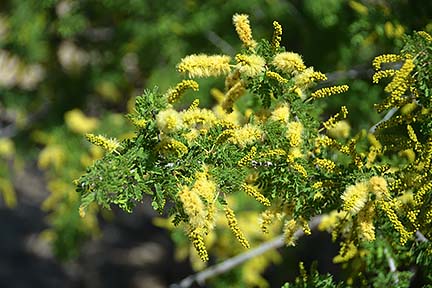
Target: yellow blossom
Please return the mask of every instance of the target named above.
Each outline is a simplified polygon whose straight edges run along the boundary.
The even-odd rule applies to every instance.
[[[373,78],[373,83],[379,83],[379,81],[383,78],[385,78],[393,76],[396,72],[396,70],[392,69],[388,69],[386,70],[381,70],[374,73]]]
[[[239,227],[233,210],[226,206],[225,205],[224,212],[225,210],[225,215],[228,222],[228,225],[232,231],[234,235],[243,247],[248,248],[250,247],[249,243]]]
[[[308,67],[300,73],[295,76],[294,79],[295,87],[300,88],[298,89],[304,90],[310,87],[314,82],[327,80],[327,77],[322,73],[318,71],[314,71],[314,67]]]
[[[242,54],[237,54],[235,58],[238,64],[237,63],[236,67],[241,74],[249,77],[253,77],[258,75],[263,72],[264,72],[265,61],[262,57],[254,54],[250,55]]]
[[[269,119],[273,121],[280,122],[284,124],[288,124],[289,117],[290,111],[289,105],[286,103],[285,103],[278,105],[271,113],[271,115]]]
[[[193,80],[184,80],[182,81],[176,85],[176,87],[167,91],[166,96],[168,100],[169,103],[173,103],[177,101],[184,93],[187,89],[192,89],[193,91],[197,91],[199,90],[199,86],[197,82]]]
[[[101,147],[105,150],[109,152],[117,151],[115,150],[120,147],[119,143],[116,139],[112,138],[106,138],[105,136],[99,135],[95,135],[90,133],[85,135],[85,136],[89,142],[97,146]]]
[[[343,201],[344,210],[353,214],[357,214],[364,206],[368,200],[368,194],[369,188],[366,182],[361,182],[354,185],[348,186],[344,192],[341,197]]]
[[[311,92],[311,97],[315,99],[317,99],[327,97],[331,95],[338,94],[348,91],[349,87],[348,85],[341,85],[337,86],[325,87],[317,90],[312,93]]]
[[[292,121],[287,124],[288,129],[286,133],[286,137],[287,137],[292,147],[297,147],[301,145],[302,141],[302,137],[303,127],[302,123],[296,121]]]
[[[346,242],[342,242],[341,245],[341,247],[338,255],[333,258],[333,262],[337,264],[338,263],[346,262],[355,257],[358,251],[357,248],[353,242],[352,241],[347,243]]]
[[[189,128],[195,128],[199,130],[208,129],[210,128],[217,123],[217,119],[215,115],[211,110],[207,109],[196,108],[191,110],[189,109],[181,113],[181,115],[184,125]]]
[[[194,228],[201,228],[205,226],[206,216],[206,212],[204,204],[200,197],[196,192],[196,191],[184,185],[181,190],[177,194],[183,206],[184,212],[188,215],[189,219],[189,224]]]
[[[246,48],[255,48],[256,44],[256,43],[252,36],[252,32],[249,21],[248,16],[249,15],[243,14],[235,14],[233,17],[233,23],[235,27],[235,29],[240,39],[243,43]]]
[[[184,126],[183,120],[180,113],[175,110],[171,108],[167,109],[159,112],[156,116],[156,124],[158,128],[161,132],[168,133],[172,133],[177,131],[183,128]]]
[[[282,71],[286,73],[297,73],[301,72],[306,69],[306,68],[300,55],[296,53],[292,52],[282,52],[277,54],[276,54],[272,62],[273,65]]]
[[[429,42],[432,42],[432,36],[428,33],[424,31],[417,31],[416,33],[425,39]]]
[[[342,121],[337,121],[334,125],[334,126],[328,129],[328,135],[334,138],[348,138],[350,134],[351,127],[347,121],[345,120],[340,120]]]
[[[256,154],[256,150],[257,150],[255,146],[253,146],[249,152],[242,158],[238,161],[237,165],[240,166],[245,166],[250,163],[255,156]]]
[[[325,168],[324,169],[331,172],[332,171],[336,168],[336,164],[332,161],[328,159],[324,159],[316,158],[314,160],[314,164],[321,168]]]
[[[283,229],[284,241],[287,246],[294,246],[295,244],[294,240],[295,242],[294,234],[298,228],[298,225],[296,220],[292,219],[290,220],[285,222]]]
[[[79,134],[83,134],[91,132],[96,129],[99,124],[98,120],[96,118],[90,117],[85,116],[81,110],[77,109],[73,109],[65,113],[65,122],[67,126],[71,131]]]
[[[265,196],[261,194],[255,186],[249,184],[243,183],[242,186],[243,190],[250,196],[256,199],[257,201],[266,206],[270,206],[270,202]]]
[[[243,81],[238,81],[237,83],[228,90],[222,103],[221,104],[222,108],[227,111],[230,112],[233,110],[233,106],[236,100],[237,101],[246,91],[246,89],[244,84]]]
[[[187,56],[181,60],[177,67],[177,70],[182,73],[188,73],[189,77],[193,78],[196,77],[205,77],[225,75],[231,71],[230,63],[230,57],[225,55],[213,55],[211,56],[203,54],[197,54]]]
[[[280,47],[280,43],[282,38],[281,39],[282,33],[282,27],[277,21],[273,21],[273,26],[274,30],[271,43],[271,46],[275,49]]]
[[[167,154],[176,153],[177,156],[180,157],[188,152],[188,149],[186,145],[179,141],[169,137],[163,137],[160,142],[155,146],[156,150],[163,154]]]
[[[189,233],[189,237],[201,260],[205,262],[207,262],[209,259],[207,251],[205,246],[203,237],[201,233],[200,234],[199,229],[194,229]]]
[[[396,62],[401,60],[403,58],[399,55],[395,54],[382,54],[384,55],[380,55],[374,58],[372,64],[374,68],[376,71],[380,70],[382,62],[383,63]]]
[[[288,83],[288,80],[284,78],[279,74],[275,72],[271,71],[267,71],[266,74],[266,76],[273,79],[282,84]]]
[[[237,129],[234,129],[232,135],[228,139],[230,142],[241,147],[243,147],[249,144],[251,144],[261,139],[263,133],[260,128],[251,124],[247,124],[242,127]]]

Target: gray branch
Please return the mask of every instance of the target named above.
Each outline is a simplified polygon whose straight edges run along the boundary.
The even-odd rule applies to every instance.
[[[178,284],[172,284],[168,287],[173,288],[183,288],[190,287],[195,282],[201,285],[203,285],[206,279],[219,275],[226,272],[247,261],[270,250],[279,248],[284,246],[284,239],[283,235],[275,237],[274,239],[264,243],[254,249],[248,251],[226,260],[220,263],[210,267],[198,273],[189,276],[180,281]],[[321,221],[322,216],[313,217],[309,223],[311,230],[315,230]],[[295,240],[298,239],[304,235],[303,229],[300,229],[295,232],[293,236]]]

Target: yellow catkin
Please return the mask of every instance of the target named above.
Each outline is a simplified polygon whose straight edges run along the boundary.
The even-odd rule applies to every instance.
[[[169,103],[173,103],[179,100],[179,99],[184,93],[187,89],[191,89],[195,91],[199,91],[199,85],[196,81],[192,80],[184,80],[179,83],[178,83],[174,89],[169,89],[166,95]]]
[[[260,56],[254,54],[250,55],[242,54],[237,54],[235,58],[238,64],[237,63],[236,67],[240,73],[241,74],[250,77],[254,77],[264,72],[266,63],[264,58]]]
[[[405,83],[407,82],[407,78],[415,66],[412,58],[407,58],[401,68],[397,71],[396,72],[391,82],[385,87],[384,91],[387,92],[401,96],[409,86]]]
[[[201,228],[205,226],[206,216],[206,212],[204,204],[199,195],[192,189],[184,185],[181,190],[177,194],[182,204],[184,211],[188,215],[189,219],[189,223],[194,229]]]
[[[365,205],[368,200],[368,194],[369,188],[366,182],[360,182],[353,185],[348,186],[340,198],[343,200],[343,209],[348,212],[354,215],[358,213]]]
[[[199,99],[194,99],[190,106],[188,108],[189,112],[191,110],[194,110],[198,108],[200,101]]]
[[[344,92],[348,91],[349,87],[348,85],[341,85],[337,86],[325,87],[317,90],[312,93],[311,92],[311,97],[315,99],[317,99],[327,97],[336,94],[344,93]]]
[[[283,229],[284,241],[287,246],[293,246],[295,245],[295,241],[294,234],[298,228],[298,225],[296,220],[292,219],[290,220],[285,222]]]
[[[303,127],[302,123],[296,121],[292,121],[287,124],[288,129],[286,133],[286,137],[287,137],[290,143],[291,147],[297,147],[301,145],[302,141],[302,137]]]
[[[286,73],[292,73],[296,74],[301,72],[305,70],[306,68],[302,59],[300,55],[296,53],[292,52],[282,52],[275,55],[272,64],[280,70]]]
[[[414,200],[417,205],[419,205],[421,204],[426,193],[430,191],[432,188],[432,182],[428,182],[430,183],[423,184],[417,191],[417,193],[415,193]]]
[[[148,122],[144,119],[134,118],[136,117],[130,117],[129,120],[134,126],[140,129],[142,129],[146,128]]]
[[[234,104],[246,91],[245,85],[244,85],[243,81],[238,81],[235,85],[230,88],[226,94],[224,99],[221,105],[224,110],[230,112],[231,112]]]
[[[389,69],[385,70],[381,70],[374,73],[373,78],[373,83],[379,83],[379,81],[383,78],[387,78],[392,76],[395,75],[395,74],[397,70],[392,69]]]
[[[239,227],[233,210],[226,206],[225,205],[224,212],[225,210],[225,215],[229,226],[234,235],[242,246],[246,248],[250,248],[250,245],[248,241]]]
[[[271,203],[270,202],[265,196],[261,194],[255,186],[249,184],[243,183],[241,186],[244,191],[250,196],[254,198],[260,203],[266,206],[270,206]]]
[[[336,167],[336,164],[332,161],[328,159],[323,159],[318,158],[314,159],[314,164],[321,168],[322,168],[330,172],[333,172]]]
[[[293,169],[299,173],[304,177],[306,178],[307,176],[308,175],[306,170],[301,164],[297,163],[293,163],[292,166]]]
[[[420,36],[427,40],[428,42],[432,42],[432,36],[428,33],[424,31],[417,31],[416,33]]]
[[[342,242],[341,245],[341,247],[338,255],[333,258],[333,262],[336,263],[341,263],[346,262],[353,258],[357,255],[357,248],[354,243],[352,241],[347,243],[346,242]]]
[[[350,134],[351,128],[350,124],[345,120],[340,120],[342,121],[337,121],[334,125],[334,126],[328,129],[328,135],[334,138],[348,138]]]
[[[275,72],[271,71],[267,71],[266,74],[266,76],[273,79],[282,84],[288,83],[288,80],[284,78],[279,74]]]
[[[263,233],[268,234],[269,232],[268,228],[272,223],[275,216],[274,212],[272,210],[268,209],[269,210],[266,210],[261,213],[260,222],[260,226],[261,230]]]
[[[189,237],[201,260],[205,262],[207,262],[209,259],[207,251],[204,243],[204,239],[202,235],[198,232],[198,229],[197,229],[190,231]]]
[[[198,55],[195,54],[184,57],[181,61],[177,66],[177,70],[181,73],[187,73],[191,78],[200,77],[207,77],[214,76],[227,75],[231,70],[230,64],[231,57],[224,55],[210,55],[200,54]]]
[[[157,145],[156,147],[155,147],[157,151],[161,152],[163,154],[169,154],[173,152],[177,154],[178,158],[182,156],[188,152],[188,149],[186,145],[179,141],[168,137],[164,137]]]
[[[251,48],[251,49],[255,48],[257,44],[253,38],[252,35],[252,31],[248,17],[248,15],[244,14],[235,14],[233,17],[233,23],[236,31],[240,39],[246,48]]]
[[[238,161],[238,166],[245,166],[249,164],[255,156],[257,150],[255,146],[253,146],[248,154],[246,154],[243,158]]]
[[[334,128],[337,122],[341,120],[346,118],[348,114],[348,110],[347,110],[346,106],[342,106],[341,109],[342,110],[331,117],[326,121],[323,124],[324,128],[329,129]]]
[[[396,62],[402,60],[402,58],[400,55],[394,54],[382,54],[384,55],[380,55],[374,58],[372,64],[373,68],[377,71],[380,70],[382,62],[383,63],[387,63]]]
[[[276,49],[280,47],[280,43],[282,38],[281,39],[282,33],[282,27],[277,21],[273,21],[273,26],[274,30],[271,42],[271,45],[273,49]]]
[[[115,139],[111,138],[107,138],[101,135],[96,135],[89,133],[85,135],[87,140],[91,143],[102,148],[107,151],[110,152],[116,151],[116,149],[120,147],[120,146],[119,142]]]
[[[228,139],[228,141],[240,147],[243,147],[249,144],[252,144],[261,139],[263,133],[261,129],[257,126],[251,124],[247,124],[240,128],[234,129],[233,130],[232,135]]]
[[[403,246],[411,236],[411,233],[408,232],[398,218],[395,212],[392,208],[390,202],[383,200],[379,200],[379,204],[381,208],[385,213],[389,219],[396,231],[400,232],[400,242]]]

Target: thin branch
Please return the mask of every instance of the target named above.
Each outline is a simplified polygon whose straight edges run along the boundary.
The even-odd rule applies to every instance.
[[[387,113],[379,122],[374,125],[369,129],[369,133],[373,134],[376,130],[379,125],[388,120],[397,112],[399,108],[395,107],[393,108],[387,112]]]
[[[227,42],[213,31],[209,31],[206,35],[207,39],[218,48],[225,54],[230,55],[234,55],[235,53],[235,49]]]
[[[394,259],[391,257],[386,247],[384,250],[384,254],[385,253],[387,259],[390,270],[390,271],[392,274],[393,279],[395,284],[398,284],[399,280],[398,275],[398,273]]]
[[[279,248],[284,245],[284,238],[282,234],[270,241],[266,242],[255,248],[246,252],[233,257],[193,275],[188,276],[182,280],[177,284],[172,284],[168,287],[173,288],[184,288],[189,287],[195,282],[201,285],[203,285],[206,279],[219,275],[226,272],[247,261],[270,250]],[[309,224],[311,230],[315,230],[321,221],[322,216],[317,216],[312,218]],[[300,229],[295,232],[293,236],[295,240],[298,239],[304,235],[303,229]]]
[[[429,238],[428,240],[421,232],[417,230],[415,233],[416,237],[416,240],[420,242],[429,242]]]

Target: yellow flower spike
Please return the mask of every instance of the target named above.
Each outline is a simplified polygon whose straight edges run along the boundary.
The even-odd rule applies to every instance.
[[[282,27],[277,21],[273,21],[273,26],[274,30],[271,42],[271,45],[273,49],[276,49],[280,47],[280,43],[282,38]]]
[[[253,49],[255,48],[257,44],[255,40],[253,39],[252,35],[252,31],[250,25],[249,19],[248,18],[249,16],[245,14],[235,14],[233,17],[233,23],[240,40],[241,40],[246,48]]]
[[[279,74],[275,72],[271,71],[267,71],[266,74],[266,76],[273,79],[282,84],[288,83],[288,80],[284,78]]]
[[[341,111],[337,113],[328,119],[328,120],[323,123],[324,128],[328,130],[335,127],[337,122],[341,120],[346,118],[348,114],[348,110],[347,110],[346,106],[342,106],[341,109]]]
[[[179,100],[179,99],[184,93],[187,89],[191,89],[194,91],[198,91],[199,89],[199,85],[196,81],[192,80],[184,80],[179,83],[178,83],[174,89],[169,89],[166,94],[169,103],[173,103]]]
[[[198,232],[200,230],[196,229],[195,229],[190,232],[189,237],[200,258],[203,262],[207,262],[209,259],[209,257],[204,243],[204,239],[202,235]]]
[[[412,233],[408,232],[398,218],[395,212],[392,208],[390,203],[389,202],[384,200],[380,200],[379,203],[380,207],[385,213],[389,219],[396,231],[400,232],[400,242],[403,246],[407,241],[410,237],[411,237]]]
[[[184,126],[183,120],[180,113],[172,108],[167,109],[159,112],[156,116],[156,125],[161,132],[169,134],[177,131],[183,128]]]
[[[303,127],[302,123],[296,121],[292,121],[287,124],[288,129],[286,133],[286,137],[287,137],[290,143],[291,147],[297,147],[301,145],[302,141],[302,137]]]
[[[377,84],[383,78],[387,78],[392,76],[395,75],[395,74],[397,70],[392,69],[388,69],[386,70],[381,70],[374,73],[373,78],[373,83]]]
[[[384,54],[378,56],[373,59],[372,64],[373,68],[377,71],[381,69],[381,64],[384,63],[398,62],[398,61],[402,60],[402,56],[395,54]]]
[[[306,169],[300,164],[298,163],[293,163],[292,165],[293,169],[299,173],[304,177],[306,178],[307,177],[307,173]]]
[[[327,80],[327,79],[326,75],[318,71],[314,71],[314,67],[308,67],[303,71],[295,76],[294,79],[295,86],[296,88],[301,90],[305,90],[311,86],[314,83],[318,81],[323,81]]]
[[[271,115],[269,119],[273,121],[280,122],[284,124],[288,124],[290,113],[290,108],[288,104],[286,103],[285,103],[278,105],[271,113]]]
[[[229,56],[223,55],[209,55],[201,54],[197,55],[195,54],[184,57],[177,66],[177,70],[181,73],[188,73],[189,77],[193,78],[198,77],[207,77],[224,75],[228,74],[232,70],[229,63],[231,59]]]
[[[216,88],[212,88],[210,91],[211,96],[215,99],[218,104],[221,104],[223,100],[225,97],[224,93],[218,89]]]
[[[161,153],[162,154],[169,154],[174,152],[179,158],[188,152],[188,149],[186,145],[185,145],[181,142],[171,138],[167,137],[163,137],[161,141],[156,145],[155,149]]]
[[[416,33],[420,36],[427,40],[428,42],[432,42],[432,36],[428,33],[424,31],[417,31]]]
[[[349,1],[349,6],[358,13],[363,15],[367,15],[368,14],[368,10],[367,6],[364,5],[356,1]]]
[[[181,113],[181,116],[184,124],[187,128],[194,129],[202,130],[204,132],[218,123],[218,120],[214,112],[208,109],[203,109],[198,108],[194,109],[189,109]]]
[[[226,94],[224,99],[221,105],[222,107],[225,111],[230,112],[233,110],[233,106],[236,101],[246,92],[246,89],[244,84],[243,81],[238,81],[235,85],[231,87]]]
[[[285,150],[281,149],[272,149],[265,152],[261,152],[259,155],[260,158],[267,157],[284,156],[287,154]]]
[[[257,150],[255,146],[253,146],[250,151],[244,157],[238,161],[237,165],[241,167],[244,166],[245,166],[250,163],[255,156]]]
[[[290,220],[285,222],[283,229],[284,241],[287,246],[295,246],[295,244],[294,234],[298,228],[298,225],[296,220],[292,219]]]
[[[408,87],[409,85],[406,84],[407,80],[407,78],[415,66],[412,58],[407,58],[402,66],[395,74],[392,81],[385,87],[384,91],[389,93],[392,92],[396,91],[398,95],[402,95]]]
[[[410,139],[414,142],[414,150],[419,151],[421,151],[421,146],[422,146],[420,142],[419,142],[415,132],[411,125],[408,124],[407,127],[408,135]]]
[[[240,73],[240,74],[244,75],[248,77],[254,77],[264,72],[265,68],[265,59],[260,56],[254,54],[250,55],[241,54],[237,54],[235,58],[238,64],[237,63],[236,67]]]
[[[261,213],[260,220],[260,226],[261,230],[264,234],[268,234],[269,232],[268,227],[272,224],[275,217],[274,211],[270,209],[267,209]]]
[[[261,194],[255,186],[249,184],[243,183],[241,186],[244,191],[250,196],[256,199],[257,201],[265,206],[270,206],[271,203],[270,202],[265,196]]]
[[[147,121],[144,119],[139,119],[134,117],[130,117],[128,118],[131,123],[136,127],[140,129],[144,129],[147,125]]]
[[[328,159],[324,159],[316,158],[314,160],[314,164],[321,168],[322,168],[330,172],[333,172],[336,167],[336,164],[332,161]]]
[[[230,228],[234,235],[242,246],[246,248],[250,248],[250,245],[248,241],[241,230],[240,229],[238,225],[237,220],[235,216],[234,211],[227,206],[225,206],[224,210],[227,221]]]
[[[341,248],[338,255],[333,258],[333,263],[338,264],[336,263],[341,263],[346,262],[353,258],[357,255],[358,250],[354,243],[355,242],[349,241],[351,242],[342,242],[341,244]]]
[[[282,52],[277,54],[276,54],[272,62],[272,64],[280,70],[286,73],[292,73],[296,74],[301,72],[305,70],[306,68],[303,61],[301,56],[299,54],[292,52]]]
[[[206,210],[203,202],[200,197],[195,190],[190,188],[184,185],[181,190],[177,194],[182,204],[184,211],[188,215],[189,219],[189,223],[194,229],[201,228],[205,226],[206,218]]]
[[[427,192],[431,190],[432,188],[432,182],[431,182],[424,184],[418,189],[416,195],[415,193],[414,200],[415,202],[418,206],[422,204],[423,198]]]
[[[241,147],[243,147],[249,144],[252,144],[261,139],[263,133],[261,129],[258,127],[254,125],[250,124],[247,124],[240,128],[234,129],[233,128],[232,136],[227,140],[230,142]]]
[[[189,110],[194,110],[198,108],[200,101],[199,99],[195,99],[191,104],[188,109]]]
[[[353,215],[357,214],[365,205],[368,200],[368,194],[369,188],[366,182],[361,182],[354,185],[348,186],[345,191],[340,198],[343,200],[343,209]]]
[[[4,178],[0,178],[0,193],[7,208],[13,208],[15,207],[17,203],[16,192],[13,185],[8,179]]]
[[[101,135],[96,135],[89,133],[85,135],[86,139],[91,143],[102,148],[108,152],[112,152],[116,151],[116,149],[120,147],[119,143],[116,139],[110,138],[105,137]]]
[[[344,93],[344,92],[348,91],[349,87],[348,85],[341,85],[337,86],[325,87],[317,90],[310,94],[313,99],[318,99],[330,96],[336,94]]]

